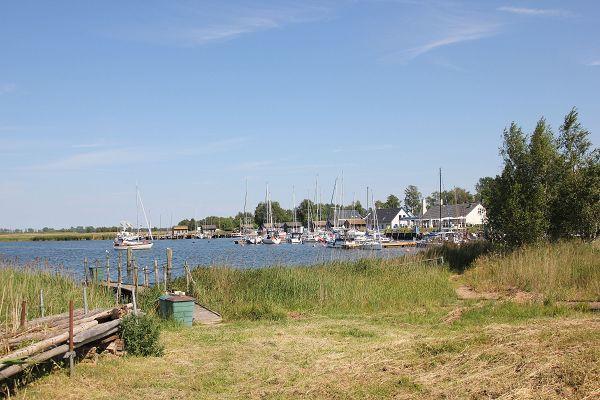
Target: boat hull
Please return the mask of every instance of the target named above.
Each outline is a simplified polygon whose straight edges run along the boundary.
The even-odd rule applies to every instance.
[[[133,250],[142,250],[151,249],[153,245],[153,243],[141,243],[139,244],[115,244],[114,247],[115,250],[126,250],[130,248]]]

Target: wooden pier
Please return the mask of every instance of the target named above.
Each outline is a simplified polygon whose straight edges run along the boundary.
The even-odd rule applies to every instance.
[[[408,247],[416,247],[418,242],[414,241],[391,241],[389,242],[383,242],[382,245],[383,248]]]

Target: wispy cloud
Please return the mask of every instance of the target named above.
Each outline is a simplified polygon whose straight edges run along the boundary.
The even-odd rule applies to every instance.
[[[496,33],[498,26],[494,24],[488,25],[477,25],[461,27],[451,32],[446,36],[423,44],[419,46],[405,50],[403,53],[405,59],[410,60],[436,49],[446,46],[453,45],[463,42],[476,40],[491,36]]]
[[[372,152],[387,151],[396,148],[396,146],[389,144],[384,144],[380,145],[376,145],[354,146],[350,147],[338,148],[333,149],[333,153],[338,153],[361,152]]]
[[[600,60],[596,60],[586,63],[587,66],[600,66]]]
[[[80,149],[97,148],[103,145],[100,143],[83,143],[81,144],[75,144],[71,145],[71,148]]]
[[[12,83],[0,83],[0,95],[2,95],[14,92],[17,88],[16,84]]]
[[[251,33],[281,28],[291,24],[311,22],[323,19],[329,14],[329,8],[319,5],[313,5],[307,2],[299,3],[280,2],[271,7],[249,7],[229,4],[225,2],[210,2],[200,5],[189,4],[183,5],[177,2],[172,2],[162,13],[166,18],[158,20],[152,18],[142,25],[135,26],[133,23],[116,34],[132,39],[167,45],[186,46],[201,46],[216,42],[232,40]],[[165,24],[164,20],[170,21]]]
[[[548,16],[561,17],[570,16],[571,12],[565,10],[559,9],[549,9],[531,8],[508,6],[498,7],[497,10],[514,14],[530,16]]]
[[[35,171],[69,171],[88,170],[100,168],[121,166],[141,161],[147,156],[134,149],[107,149],[107,150],[83,152],[68,156],[57,160],[42,164],[35,165],[24,168],[24,170]]]

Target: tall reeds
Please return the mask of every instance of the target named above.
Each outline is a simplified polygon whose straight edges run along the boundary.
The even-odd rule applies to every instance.
[[[465,273],[465,280],[475,287],[486,290],[502,290],[508,288],[516,288],[521,290],[543,294],[545,298],[557,300],[578,300],[595,301],[600,300],[600,250],[592,244],[579,241],[567,241],[558,243],[531,245],[503,255],[495,254],[480,257],[474,263],[474,267]]]
[[[424,263],[418,258],[399,259],[390,260],[372,259],[328,263],[316,266],[296,267],[273,267],[257,269],[238,269],[223,267],[197,267],[192,273],[195,283],[194,294],[200,301],[222,312],[226,318],[276,318],[287,312],[305,312],[329,314],[418,312],[448,303],[453,299],[453,291],[448,279],[450,274],[447,268],[428,262]],[[176,284],[183,290],[186,282],[181,278]]]
[[[19,327],[22,302],[26,300],[27,319],[37,318],[41,316],[42,307],[40,293],[42,293],[44,314],[50,315],[68,311],[68,303],[70,299],[74,299],[76,307],[83,307],[83,287],[70,277],[49,269],[31,266],[19,266],[0,261],[0,331],[9,331]],[[109,290],[92,285],[87,288],[87,299],[89,308],[106,307],[114,304],[114,298]]]

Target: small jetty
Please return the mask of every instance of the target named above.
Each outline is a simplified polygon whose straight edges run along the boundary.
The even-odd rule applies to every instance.
[[[381,243],[383,248],[387,248],[406,247],[416,247],[418,242],[414,241],[391,241],[389,242],[383,242]]]

